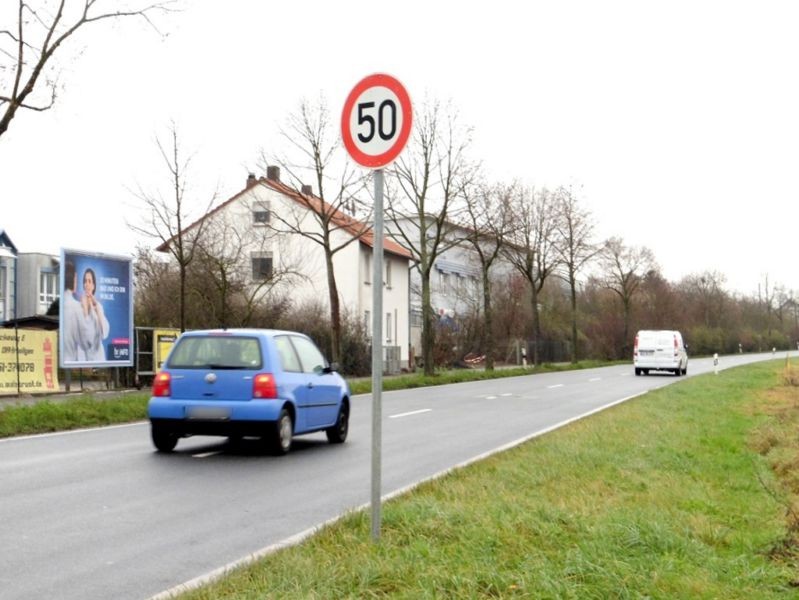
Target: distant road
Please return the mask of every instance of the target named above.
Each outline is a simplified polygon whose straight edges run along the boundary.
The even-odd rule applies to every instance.
[[[371,395],[353,397],[350,437],[345,445],[328,445],[322,433],[297,439],[290,455],[279,458],[261,454],[254,443],[234,451],[219,438],[196,437],[181,441],[174,455],[154,453],[147,423],[0,440],[0,596],[5,600],[38,600],[57,597],[61,600],[143,600],[267,548],[369,502],[371,481]],[[683,380],[672,375],[635,376],[631,364],[586,370],[544,374],[383,393],[382,492],[388,495],[446,470],[650,390]],[[722,356],[720,369],[775,358],[770,354]],[[691,359],[688,377],[713,371],[712,359]]]

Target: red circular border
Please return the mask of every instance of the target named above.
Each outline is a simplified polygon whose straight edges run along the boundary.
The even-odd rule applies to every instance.
[[[345,102],[341,119],[341,132],[344,145],[351,157],[362,166],[375,169],[384,167],[395,159],[405,146],[410,135],[412,123],[412,108],[410,98],[404,86],[395,78],[387,74],[378,73],[367,76],[363,79],[352,89]],[[360,151],[354,141],[350,129],[350,114],[358,97],[365,91],[373,87],[384,87],[390,89],[398,98],[402,112],[403,120],[401,131],[394,145],[385,152],[378,155],[370,155]]]

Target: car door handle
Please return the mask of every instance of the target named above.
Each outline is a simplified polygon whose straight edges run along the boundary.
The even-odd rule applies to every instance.
[[[311,389],[314,387],[314,386],[312,382],[309,382],[307,385],[308,388]]]

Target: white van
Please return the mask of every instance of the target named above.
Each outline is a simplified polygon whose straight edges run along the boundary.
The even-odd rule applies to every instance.
[[[669,330],[640,330],[636,335],[634,346],[634,359],[635,375],[648,374],[650,370],[671,371],[678,376],[687,374],[688,359],[687,348],[679,331]]]

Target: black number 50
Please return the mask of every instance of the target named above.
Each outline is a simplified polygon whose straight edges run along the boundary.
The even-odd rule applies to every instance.
[[[368,124],[368,131],[366,134],[358,133],[358,139],[363,143],[368,143],[374,138],[375,132],[383,141],[388,141],[392,139],[396,133],[397,129],[397,107],[394,101],[390,99],[385,99],[377,109],[377,122],[372,114],[367,114],[368,109],[374,109],[376,103],[372,102],[363,102],[358,104],[358,125]]]

